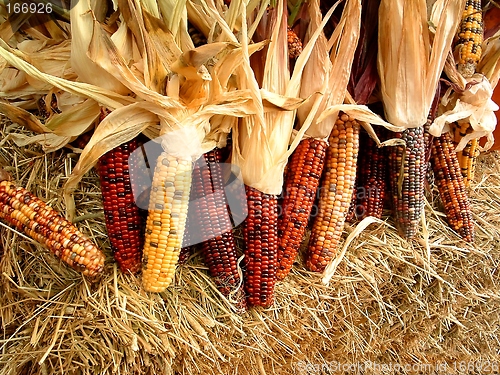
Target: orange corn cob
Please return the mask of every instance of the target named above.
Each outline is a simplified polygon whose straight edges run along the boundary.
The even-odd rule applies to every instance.
[[[357,219],[357,201],[358,189],[357,185],[355,180],[355,182],[350,203],[348,211],[346,218],[346,222],[352,223],[356,221]]]
[[[472,217],[471,207],[467,196],[466,189],[454,148],[453,140],[448,133],[444,133],[441,137],[434,137],[433,144],[431,150],[431,162],[437,187],[446,212],[448,222],[451,228],[457,232],[465,241],[473,242],[474,236],[474,223]]]
[[[114,256],[122,272],[129,272],[136,273],[141,269],[141,252],[143,244],[142,217],[135,202],[130,179],[129,164],[130,154],[139,147],[138,141],[134,139],[117,147],[103,155],[99,160],[98,171],[100,179],[104,210],[107,230]]]
[[[105,257],[103,253],[72,224],[38,198],[22,187],[16,187],[12,181],[2,180],[0,184],[0,217],[15,227],[46,247],[64,262],[76,270],[90,277],[95,277],[103,270]]]
[[[397,227],[402,236],[409,238],[415,236],[418,230],[422,212],[424,205],[424,184],[427,171],[427,164],[425,161],[425,146],[424,131],[423,127],[419,127],[404,130],[406,131],[392,134],[395,138],[399,138],[405,141],[406,146],[400,145],[393,146],[388,150],[389,154],[390,185],[393,205],[393,211]]]
[[[465,186],[469,187],[471,182],[474,180],[476,164],[476,160],[480,153],[479,148],[479,144],[478,139],[471,139],[466,145],[462,151],[457,152],[457,156],[464,181]]]
[[[326,156],[325,174],[321,189],[318,215],[314,221],[308,249],[306,265],[309,270],[317,272],[322,272],[335,255],[341,237],[352,196],[356,176],[357,160],[359,149],[359,124],[352,118],[345,114],[340,113],[331,133]]]
[[[283,214],[279,222],[278,237],[279,237],[278,248],[278,267],[276,275],[278,281],[283,280],[289,273],[295,260],[301,244],[315,198],[325,160],[327,145],[326,141],[310,138],[301,141],[292,155],[288,165],[288,171],[286,176],[284,193],[283,208]]]
[[[278,208],[276,196],[263,193],[253,188],[246,186],[248,206],[248,215],[245,221],[244,230],[244,238],[246,243],[244,272],[245,288],[248,295],[248,301],[251,305],[258,306],[268,307],[272,305],[274,301],[274,287],[276,282],[277,252],[278,241],[277,240]]]
[[[287,34],[289,58],[297,58],[300,54],[302,51],[302,43],[300,39],[294,31],[290,28],[288,28]]]

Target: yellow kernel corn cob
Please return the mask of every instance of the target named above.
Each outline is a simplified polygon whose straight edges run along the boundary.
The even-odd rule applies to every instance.
[[[105,259],[104,254],[73,225],[41,200],[22,187],[17,187],[12,181],[2,180],[0,184],[0,217],[38,242],[44,245],[54,254],[71,267],[89,277],[93,277],[100,273],[103,269]]]
[[[458,56],[458,71],[465,77],[471,77],[475,72],[476,67],[481,57],[482,50],[483,36],[484,31],[483,26],[481,0],[466,0],[466,7],[462,15],[462,19],[458,36],[458,41],[455,50]]]
[[[463,177],[462,176],[451,136],[447,132],[439,137],[434,137],[431,149],[431,164],[434,172],[435,180],[447,216],[447,220],[451,228],[457,232],[465,241],[472,242],[474,238],[474,224],[470,204],[467,196]]]
[[[187,215],[191,185],[192,162],[189,160],[179,159],[164,152],[158,157],[153,178],[149,206],[149,211],[146,225],[145,242],[143,253],[143,286],[146,291],[155,292],[162,292],[169,286],[173,279],[181,248]]]
[[[353,118],[341,113],[334,126],[329,139],[329,146],[327,150],[325,166],[325,175],[321,187],[318,216],[314,219],[307,255],[306,266],[310,271],[322,272],[335,255],[340,238],[342,234],[351,199],[356,176],[357,158],[359,150],[359,125]]]
[[[461,173],[464,179],[465,186],[469,188],[471,181],[474,181],[476,162],[476,160],[479,155],[479,148],[478,139],[474,139],[469,141],[463,150],[458,152],[457,155],[459,161]]]

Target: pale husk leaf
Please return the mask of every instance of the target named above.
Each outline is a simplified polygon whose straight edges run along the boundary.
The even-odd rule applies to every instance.
[[[145,103],[137,103],[116,109],[103,119],[95,131],[92,137],[80,156],[79,160],[65,184],[63,192],[66,205],[66,215],[70,220],[74,218],[75,212],[75,206],[72,193],[77,187],[81,179],[96,163],[102,155],[114,148],[134,138],[149,126],[155,126],[159,121],[158,116],[153,113],[148,109],[143,108]]]
[[[313,69],[321,70],[320,65],[324,65],[330,68],[327,72],[326,80],[328,84],[322,104],[320,107],[317,115],[326,108],[343,103],[346,93],[355,52],[359,37],[361,21],[361,1],[357,0],[349,0],[346,4],[339,23],[337,26],[331,39],[332,47],[329,58],[329,62],[323,63],[321,59],[316,62],[315,66],[311,65]],[[306,132],[308,136],[323,139],[327,139],[330,134],[337,117],[333,116],[324,121],[320,121],[316,120]],[[310,81],[308,75],[304,74],[305,86]],[[328,48],[325,44],[321,44],[321,48]]]
[[[88,51],[94,37],[94,30],[99,27],[97,20],[95,20],[89,0],[72,0],[73,6],[71,13],[71,32],[72,36],[71,47],[71,64],[73,68],[78,75],[80,80],[120,94],[126,94],[130,91],[124,85],[94,62],[90,56],[88,56]]]
[[[122,106],[126,103],[130,103],[135,101],[133,98],[121,95],[100,87],[85,83],[69,81],[61,78],[49,75],[37,69],[19,57],[17,55],[14,50],[9,47],[6,43],[0,40],[0,57],[4,58],[10,64],[18,69],[35,78],[48,83],[53,86],[60,88],[62,90],[67,91],[75,95],[85,96],[94,100],[111,109],[117,108]]]
[[[443,69],[447,54],[451,46],[465,2],[464,0],[438,0],[436,9],[441,9],[436,26],[436,33],[431,44],[427,20],[427,10],[425,0],[406,1],[402,0],[382,0],[379,12],[379,19],[378,68],[381,85],[381,92],[385,111],[388,121],[394,125],[409,128],[421,126],[425,124],[432,102],[440,75]]]

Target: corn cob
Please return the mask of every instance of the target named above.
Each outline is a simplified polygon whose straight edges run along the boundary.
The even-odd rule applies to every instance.
[[[190,234],[190,221],[189,210],[188,212],[188,216],[186,219],[185,229],[182,244],[183,248],[182,246],[179,256],[178,264],[180,265],[185,264],[191,255],[191,246],[192,242]]]
[[[399,133],[393,133],[395,138],[400,138],[405,142],[405,146],[401,145],[392,146],[389,151],[389,161],[390,185],[393,207],[393,211],[396,221],[396,225],[401,235],[407,238],[412,238],[417,233],[422,212],[424,205],[424,185],[427,167],[425,160],[425,143],[423,127],[411,128]]]
[[[163,151],[158,157],[153,178],[146,226],[145,243],[143,253],[143,286],[146,291],[155,292],[162,292],[169,286],[173,279],[181,248],[187,215],[191,181],[192,161],[177,158]]]
[[[436,182],[442,202],[443,202],[449,225],[454,230],[466,241],[473,242],[474,236],[474,226],[470,204],[467,195],[463,177],[462,176],[451,136],[447,132],[442,135],[434,138],[431,153],[431,162]]]
[[[357,158],[359,150],[359,124],[352,118],[345,114],[340,113],[329,138],[329,145],[326,156],[325,174],[321,189],[318,215],[314,221],[308,249],[306,265],[310,271],[322,272],[335,255],[343,230],[351,199],[356,176]]]
[[[276,196],[263,193],[253,188],[246,186],[248,206],[248,215],[245,221],[244,230],[244,238],[246,245],[244,267],[245,287],[248,297],[248,301],[251,305],[258,306],[268,307],[272,305],[274,301],[274,288],[276,280],[277,256],[277,219],[278,213],[277,200]]]
[[[387,172],[384,147],[379,148],[374,140],[364,131],[361,137],[361,148],[363,152],[360,156],[358,172],[358,198],[357,207],[358,205],[357,215],[358,219],[362,219],[368,216],[372,216],[377,218],[381,218],[383,212],[385,195],[386,191]]]
[[[237,290],[241,281],[237,265],[237,254],[224,189],[224,182],[221,168],[219,164],[222,159],[222,150],[217,148],[206,153],[197,161],[193,171],[191,197],[190,214],[191,222],[195,221],[192,228],[188,228],[188,231],[197,229],[195,224],[199,222],[200,228],[195,232],[200,232],[205,239],[201,245],[205,263],[208,267],[211,275],[222,294],[229,297]],[[238,307],[244,310],[245,304],[243,288],[233,297],[237,302]]]
[[[0,217],[38,242],[44,245],[54,254],[71,267],[89,277],[94,277],[103,270],[105,257],[103,253],[72,224],[65,219],[49,206],[22,187],[17,187],[11,181],[3,180],[0,184]]]
[[[357,207],[358,193],[358,187],[356,181],[355,182],[350,203],[347,215],[346,216],[346,222],[353,223],[358,217]]]
[[[283,206],[283,215],[279,222],[278,237],[279,237],[278,248],[278,267],[276,275],[278,281],[283,280],[287,276],[291,269],[300,247],[308,221],[309,215],[313,206],[322,171],[324,164],[327,146],[326,142],[320,139],[308,138],[301,141],[290,159],[287,173],[285,183]]]
[[[465,77],[471,77],[475,72],[476,67],[481,57],[484,31],[483,28],[482,11],[481,0],[466,0],[466,7],[462,15],[462,19],[458,36],[458,40],[456,48],[456,52],[458,55],[458,71]]]
[[[467,0],[465,9],[463,13],[460,28],[456,50],[458,54],[458,71],[466,78],[470,77],[475,73],[476,67],[482,55],[482,45],[484,37],[484,33],[481,0]],[[460,164],[466,187],[469,186],[474,177],[476,159],[479,154],[478,142],[477,138],[469,141],[464,149],[458,153],[458,160]],[[470,127],[470,123],[464,123],[459,127],[462,138],[465,135]],[[461,139],[454,139],[458,143]]]
[[[141,267],[141,252],[143,244],[142,219],[138,208],[135,202],[130,179],[129,164],[130,154],[139,147],[138,141],[134,139],[117,147],[103,155],[99,160],[98,167],[98,172],[100,179],[106,225],[111,246],[114,256],[122,272],[137,273]]]
[[[476,163],[476,160],[480,153],[479,148],[478,139],[471,139],[466,145],[462,151],[457,152],[457,156],[464,181],[466,187],[469,187],[472,180],[474,180]],[[464,126],[470,126],[467,122]],[[466,132],[463,133],[466,134]]]
[[[288,27],[287,33],[288,49],[289,58],[293,59],[298,57],[302,51],[302,43],[300,39],[297,35],[292,29]]]

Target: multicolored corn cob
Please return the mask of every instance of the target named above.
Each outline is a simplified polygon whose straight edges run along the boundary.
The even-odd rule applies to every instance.
[[[295,32],[290,28],[288,28],[287,34],[288,46],[288,50],[289,58],[293,59],[298,57],[302,51],[302,42]]]
[[[143,253],[143,286],[146,291],[155,292],[163,292],[172,282],[181,249],[187,215],[191,185],[192,160],[179,159],[163,151],[158,158],[153,177],[149,207],[149,211],[146,225],[145,242]]]
[[[244,263],[244,271],[245,287],[248,297],[248,301],[251,305],[258,306],[268,307],[272,305],[274,301],[274,288],[276,281],[277,258],[278,244],[277,232],[278,220],[278,201],[276,196],[263,193],[253,188],[246,186],[248,206],[248,215],[244,224],[244,238],[246,245]]]
[[[449,225],[454,230],[466,241],[473,242],[474,238],[474,223],[472,217],[471,207],[467,196],[466,189],[454,148],[453,140],[448,132],[442,135],[434,138],[431,150],[431,162],[436,182],[442,202],[443,202]]]
[[[458,55],[458,71],[466,78],[471,77],[476,71],[476,67],[481,58],[482,52],[482,45],[484,37],[484,28],[482,16],[482,6],[480,0],[467,0],[465,9],[462,16],[462,20],[458,37],[459,38],[455,50]],[[468,142],[464,150],[458,152],[458,160],[460,165],[466,188],[474,178],[476,159],[479,154],[478,139],[473,139]],[[470,128],[470,124],[466,122],[459,125],[462,138]],[[461,139],[454,139],[458,143]]]
[[[472,180],[474,180],[476,163],[476,160],[480,153],[478,139],[471,139],[466,145],[462,151],[457,152],[457,157],[460,167],[461,171],[464,181],[466,187],[469,187]],[[459,127],[458,123],[455,128],[455,144],[459,143],[461,138],[467,135],[472,129],[468,122],[463,122]]]
[[[387,175],[385,147],[378,147],[376,143],[366,132],[362,132],[360,138],[360,148],[364,151],[360,154],[360,158],[357,177],[358,177],[357,210],[356,214],[358,219],[362,219],[368,216],[372,216],[377,218],[381,218],[383,212],[387,181]]]
[[[465,77],[471,77],[475,72],[476,67],[481,57],[482,51],[482,46],[484,35],[481,0],[467,0],[465,9],[462,15],[462,19],[458,36],[458,41],[455,50],[458,56],[458,71]]]
[[[393,207],[393,213],[396,221],[396,225],[401,235],[406,238],[411,238],[415,236],[418,230],[424,204],[424,187],[427,165],[425,158],[425,147],[424,130],[422,126],[417,128],[411,128],[399,133],[393,133],[393,138],[398,138],[404,141],[406,145],[399,145],[393,146],[388,150],[389,156],[390,185]]]
[[[130,154],[140,146],[136,138],[117,147],[103,155],[100,159],[97,167],[100,179],[106,226],[113,254],[122,272],[137,273],[141,267],[141,254],[143,242],[142,219],[138,207],[135,202],[130,179],[129,160]]]
[[[314,221],[307,253],[306,265],[309,270],[321,273],[334,257],[342,234],[353,191],[356,176],[357,160],[359,149],[359,124],[352,118],[345,114],[340,113],[329,138],[329,146],[327,150],[324,177],[321,188],[318,215]]]
[[[189,214],[191,227],[185,231],[201,234],[203,241],[201,245],[205,263],[208,267],[211,275],[222,294],[235,300],[239,310],[245,308],[245,302],[243,288],[238,289],[241,283],[241,279],[238,270],[237,261],[238,257],[232,230],[232,226],[224,190],[224,182],[222,169],[219,164],[222,159],[222,150],[217,148],[202,155],[197,161],[193,169],[190,209]]]
[[[38,198],[24,188],[15,186],[13,182],[3,179],[0,183],[0,217],[10,224],[46,247],[54,254],[71,267],[89,277],[95,277],[103,270],[105,257],[103,253],[72,224]]]
[[[279,221],[278,235],[279,239],[278,246],[278,267],[276,275],[278,281],[283,280],[287,276],[291,269],[299,250],[308,222],[309,217],[316,195],[322,172],[325,160],[327,144],[324,140],[309,138],[301,141],[292,155],[288,165],[288,170],[285,182],[282,217]]]

